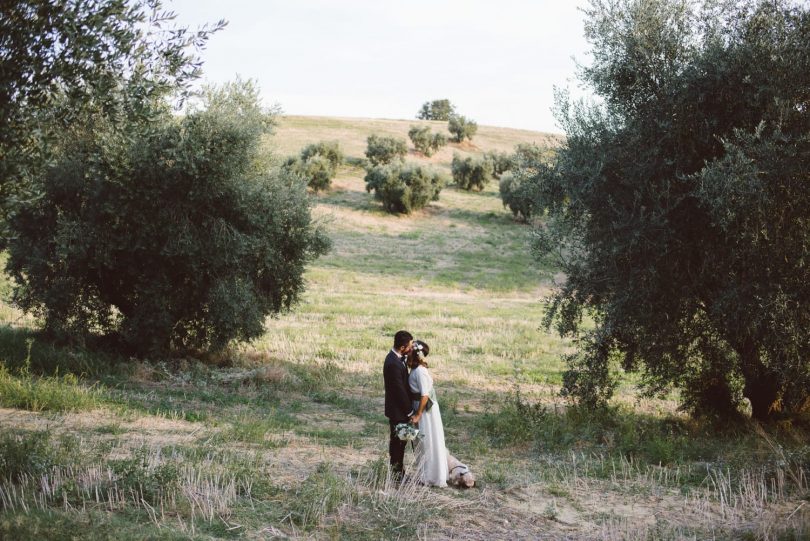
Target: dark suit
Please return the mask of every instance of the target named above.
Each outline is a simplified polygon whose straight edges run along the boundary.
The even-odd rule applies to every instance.
[[[390,431],[389,452],[392,469],[397,476],[401,476],[404,469],[403,465],[406,442],[399,439],[393,430],[397,424],[407,422],[411,408],[411,402],[408,389],[408,371],[403,358],[402,360],[391,350],[384,361],[385,405],[385,415],[389,418]]]

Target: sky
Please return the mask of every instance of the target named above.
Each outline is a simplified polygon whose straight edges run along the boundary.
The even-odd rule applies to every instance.
[[[285,114],[400,119],[413,119],[424,101],[449,98],[459,113],[482,124],[560,133],[552,114],[554,87],[567,88],[575,95],[581,95],[576,78],[577,63],[586,64],[588,46],[583,36],[583,13],[577,9],[587,3],[583,0],[164,0],[164,7],[177,13],[176,23],[193,28],[225,18],[229,26],[214,35],[201,55],[206,83],[222,83],[239,77],[258,81],[265,105],[279,104]]]

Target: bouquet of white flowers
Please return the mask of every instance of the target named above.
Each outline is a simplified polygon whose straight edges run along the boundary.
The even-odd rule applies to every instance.
[[[412,441],[419,437],[419,430],[413,425],[409,423],[400,423],[395,426],[395,433],[397,437],[401,440],[406,441]]]

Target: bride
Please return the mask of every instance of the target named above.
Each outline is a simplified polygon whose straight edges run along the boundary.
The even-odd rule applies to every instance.
[[[446,487],[448,478],[447,457],[442,420],[433,385],[433,380],[428,371],[428,366],[425,360],[430,350],[428,344],[419,340],[415,340],[411,351],[408,356],[408,364],[411,369],[409,377],[409,386],[412,393],[414,414],[410,421],[414,424],[418,424],[418,428],[423,437],[417,447],[416,451],[420,472],[420,481],[426,485],[438,487]]]

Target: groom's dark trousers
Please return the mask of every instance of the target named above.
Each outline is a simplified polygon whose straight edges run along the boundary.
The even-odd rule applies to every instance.
[[[397,478],[404,474],[404,455],[407,442],[398,438],[395,432],[395,426],[400,423],[408,422],[407,418],[403,420],[389,420],[390,426],[390,436],[389,447],[390,463],[392,467],[392,471]]]
[[[404,454],[407,442],[399,439],[395,433],[395,426],[400,423],[408,422],[408,418],[411,411],[411,402],[408,391],[408,371],[403,358],[391,350],[385,360],[384,367],[385,399],[385,415],[389,418],[390,432],[389,451],[391,467],[396,477],[401,477],[404,472]]]

